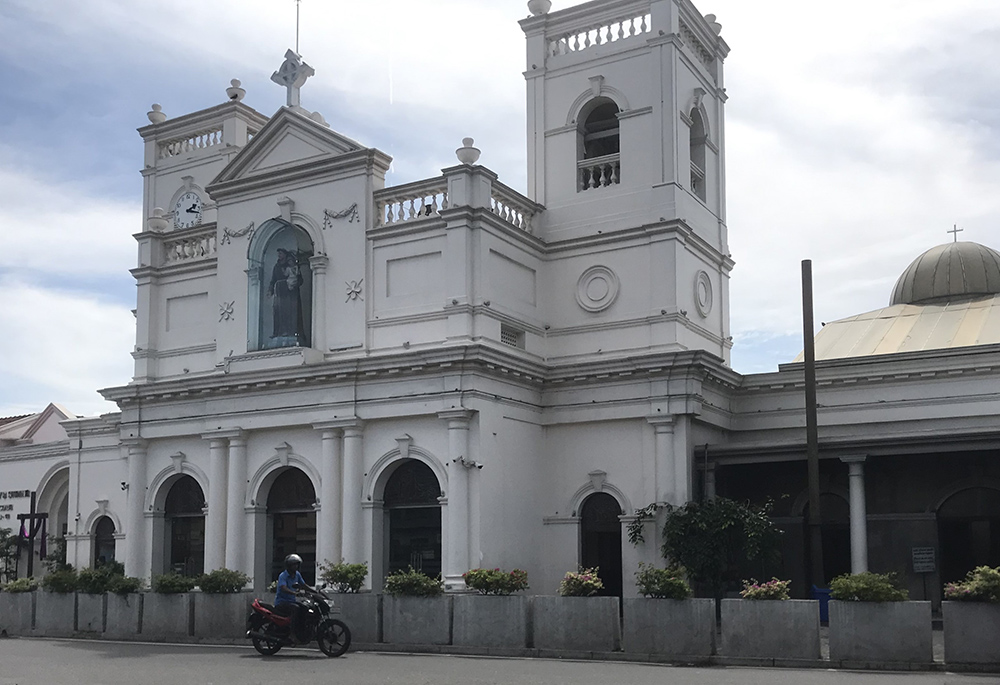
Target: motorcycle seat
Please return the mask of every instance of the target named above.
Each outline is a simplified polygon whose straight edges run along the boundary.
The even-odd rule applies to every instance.
[[[258,605],[265,610],[273,612],[274,610],[274,604],[258,601]]]

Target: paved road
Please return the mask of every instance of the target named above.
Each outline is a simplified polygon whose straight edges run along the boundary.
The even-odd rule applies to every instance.
[[[220,647],[32,639],[0,639],[0,685],[276,685],[282,683],[309,685],[325,683],[360,685],[763,685],[969,685],[1000,684],[1000,677],[938,673],[902,674],[732,668],[691,668],[623,663],[481,658],[433,655],[400,655],[380,653],[350,653],[338,659],[328,659],[315,650],[284,650],[275,657],[261,658],[250,647]]]

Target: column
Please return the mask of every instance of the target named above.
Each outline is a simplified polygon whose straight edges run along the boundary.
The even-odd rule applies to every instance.
[[[674,466],[672,462],[674,420],[672,416],[659,417],[647,417],[648,422],[653,425],[655,433],[654,452],[654,492],[653,501],[674,503]]]
[[[343,483],[341,478],[342,444],[343,431],[339,428],[317,427],[321,430],[320,495],[320,507],[317,518],[317,564],[327,562],[338,563],[342,556],[342,532],[341,528]]]
[[[438,413],[439,418],[447,421],[449,444],[447,497],[448,501],[447,551],[445,560],[444,577],[446,589],[453,590],[463,590],[465,586],[462,576],[469,568],[469,549],[470,535],[468,470],[474,466],[468,450],[468,437],[471,412],[467,410],[456,410]]]
[[[362,503],[363,499],[363,426],[359,423],[344,428],[343,447],[342,547],[342,558],[347,563],[360,563],[368,561],[364,557]]]
[[[717,466],[714,462],[710,462],[705,469],[705,489],[706,499],[711,500],[716,500],[716,472]]]
[[[229,437],[227,508],[225,541],[225,567],[232,570],[237,570],[249,573],[250,568],[247,558],[247,551],[249,547],[245,538],[246,530],[246,515],[244,510],[247,476],[247,439],[241,431]]]
[[[680,506],[685,504],[692,499],[692,483],[691,456],[688,443],[690,419],[687,415],[680,415],[676,417],[673,435],[674,493],[674,504]]]
[[[146,470],[147,442],[139,439],[125,442],[128,449],[128,467],[126,525],[126,550],[125,563],[127,575],[143,578],[147,577],[145,565],[145,530],[144,503],[146,488]]]
[[[329,260],[326,255],[315,255],[308,260],[313,278],[313,293],[312,330],[310,342],[310,347],[326,352],[329,348],[327,340],[326,321],[326,273]]]
[[[865,455],[841,457],[841,461],[849,465],[849,490],[851,553],[851,572],[856,574],[868,571],[867,550],[867,522],[863,466],[866,459]]]
[[[205,438],[209,440],[209,486],[206,521],[205,558],[205,571],[209,572],[224,567],[226,555],[227,475],[228,438],[206,435]]]

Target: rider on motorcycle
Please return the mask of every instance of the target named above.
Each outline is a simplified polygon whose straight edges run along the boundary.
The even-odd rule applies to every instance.
[[[298,555],[293,553],[287,556],[284,561],[285,569],[278,577],[276,595],[274,605],[275,613],[292,617],[291,626],[293,632],[299,637],[303,637],[304,628],[301,616],[301,609],[296,600],[296,592],[301,588],[310,589],[299,571],[303,559]]]

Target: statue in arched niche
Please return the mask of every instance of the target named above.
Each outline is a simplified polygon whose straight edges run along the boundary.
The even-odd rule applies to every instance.
[[[298,254],[279,247],[276,251],[276,257],[266,295],[272,300],[273,324],[271,338],[295,338],[301,341],[305,339],[302,311],[302,288],[304,281],[299,262]]]

